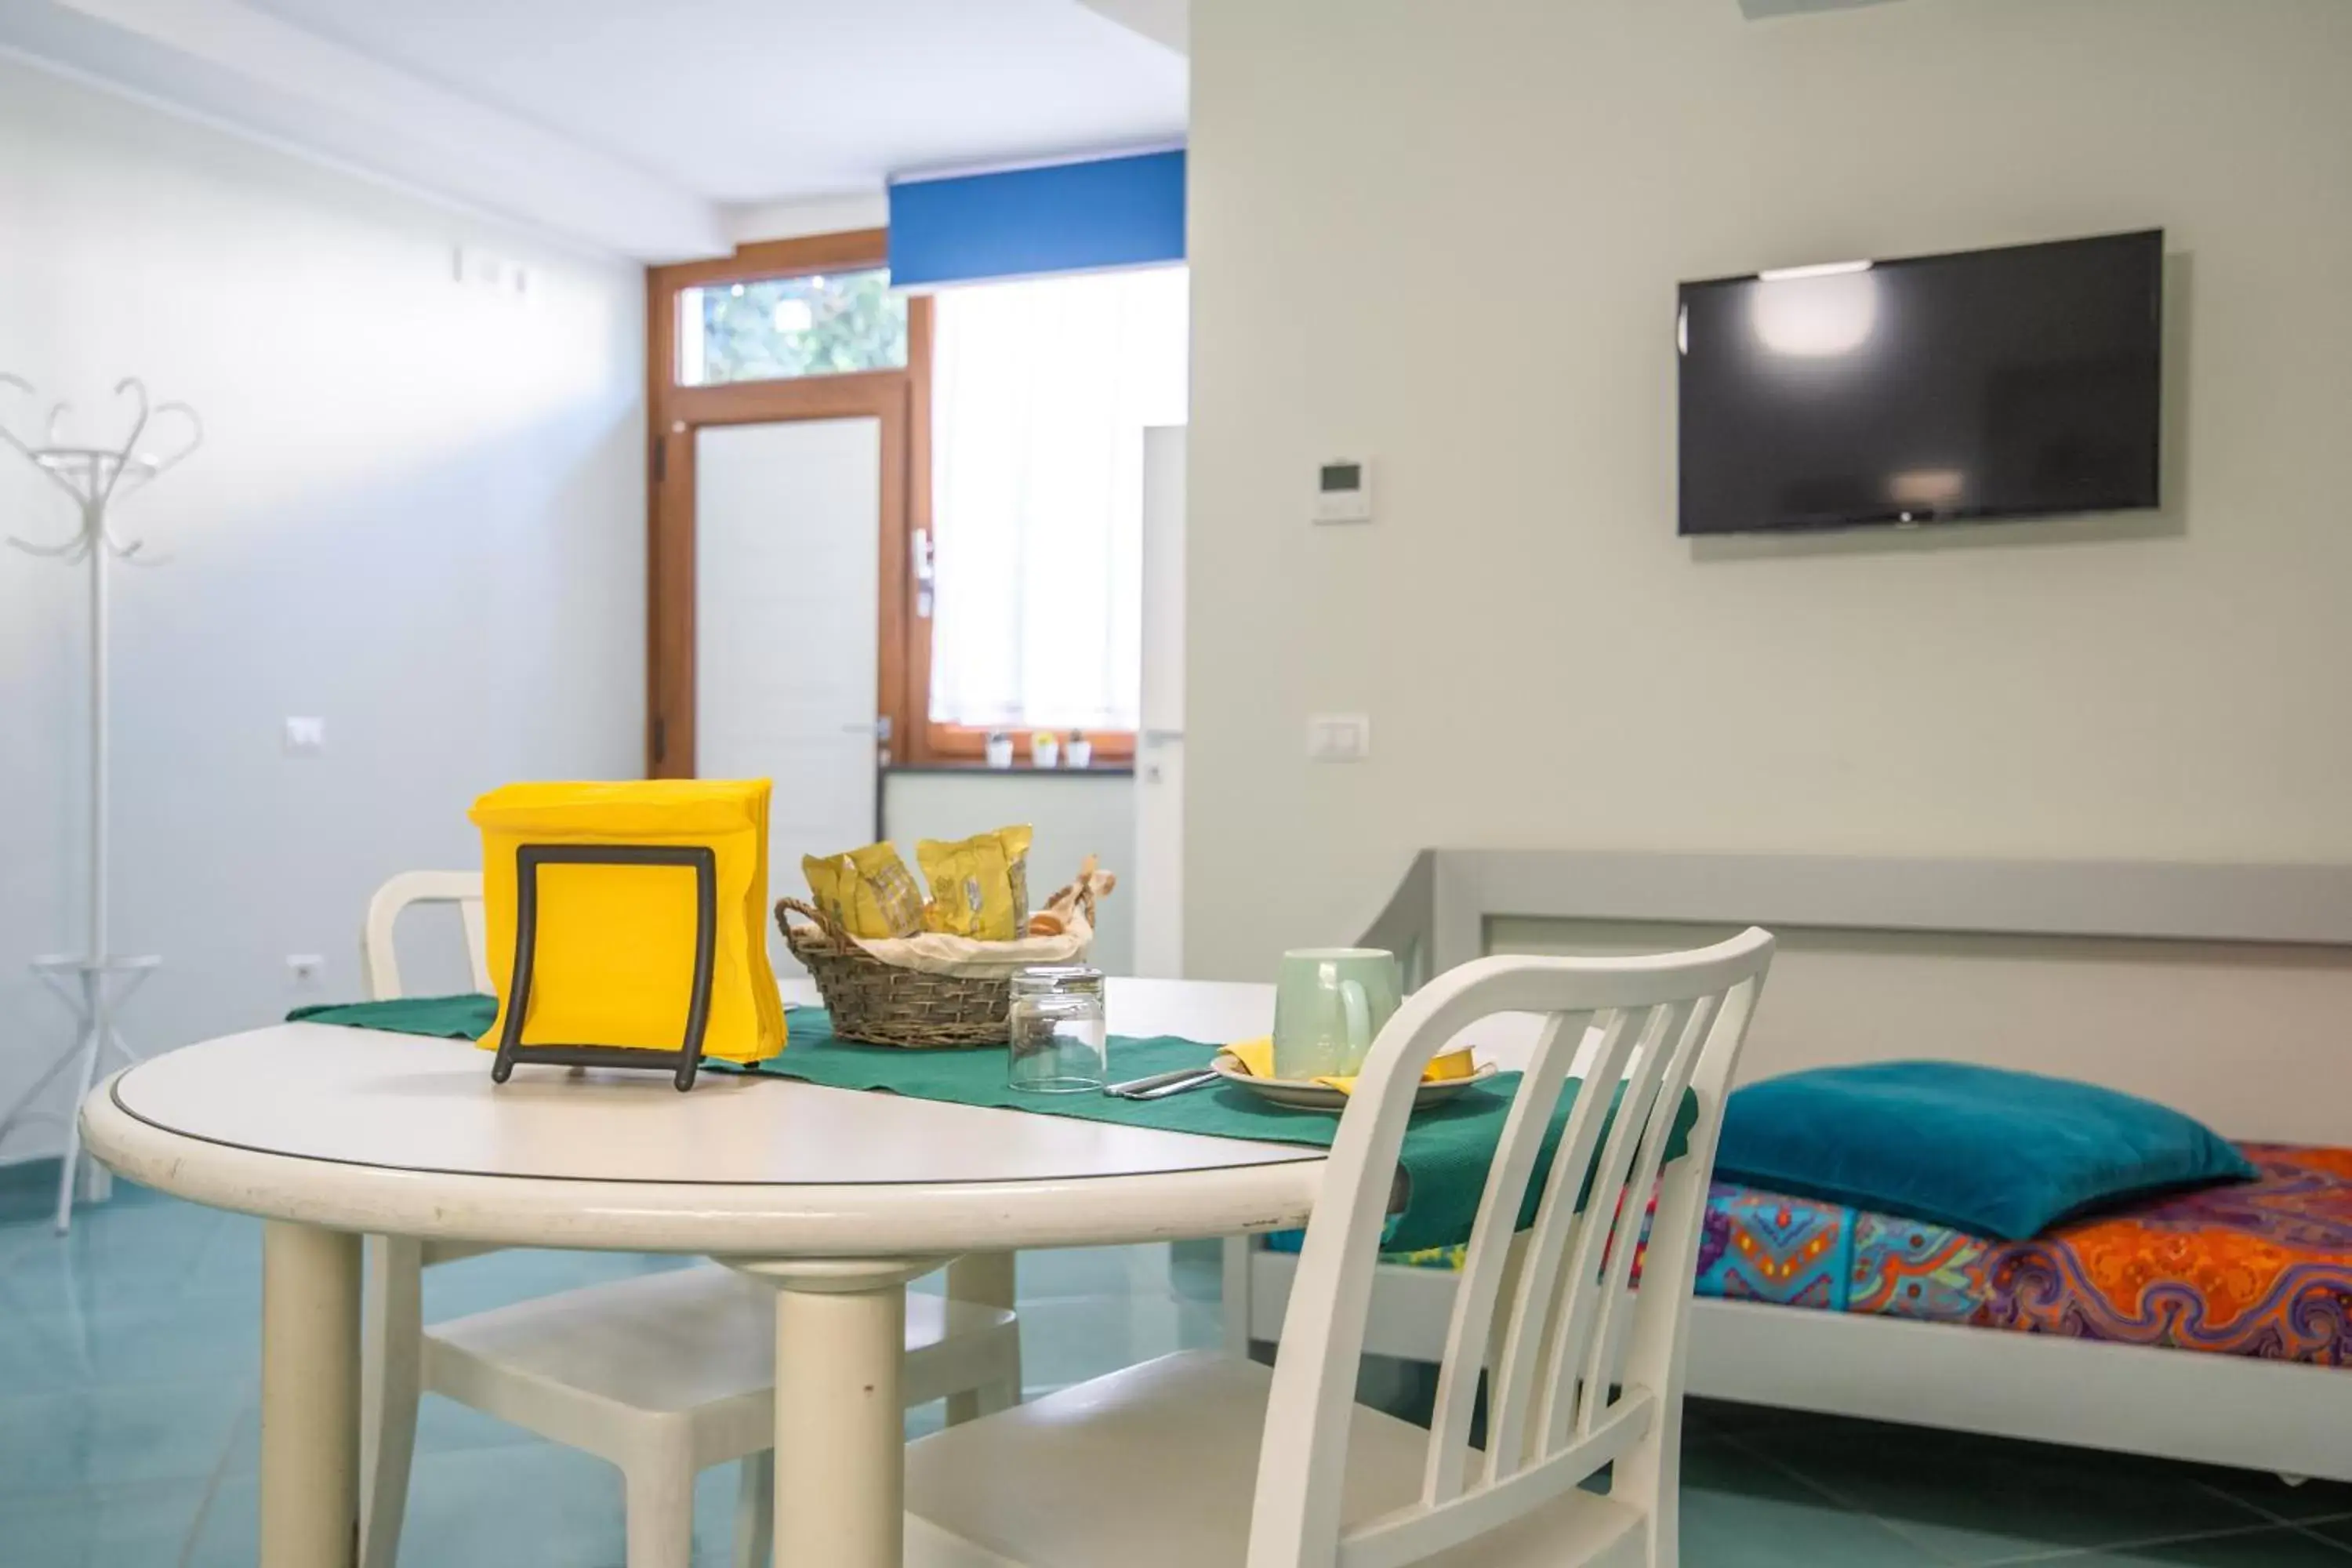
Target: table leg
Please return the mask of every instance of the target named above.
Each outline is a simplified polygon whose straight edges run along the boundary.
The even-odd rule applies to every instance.
[[[947,1297],[952,1300],[1008,1310],[1016,1307],[1016,1255],[1009,1252],[968,1254],[950,1265],[947,1273]],[[950,1394],[946,1405],[946,1423],[950,1426],[975,1419],[982,1414],[982,1395],[977,1390]]]
[[[900,1392],[907,1282],[940,1266],[933,1258],[735,1262],[734,1266],[777,1286],[774,1562],[777,1568],[903,1568],[904,1418]]]
[[[271,1221],[265,1226],[262,1322],[263,1355],[260,1430],[259,1568],[342,1568],[354,1561],[357,1548],[357,1427],[361,1269],[360,1237],[288,1222]]]

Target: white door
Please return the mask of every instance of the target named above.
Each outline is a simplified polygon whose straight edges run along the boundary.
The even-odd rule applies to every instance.
[[[844,851],[875,840],[877,805],[877,738],[881,432],[879,420],[869,416],[699,428],[695,451],[696,600],[695,604],[696,772],[704,778],[769,777],[774,784],[771,825],[771,899],[800,889],[802,855]],[[770,921],[771,952],[786,970],[795,966]]]
[[[1140,561],[1142,585],[1141,614],[1140,729],[1138,735],[1135,880],[1135,973],[1144,977],[1182,976],[1183,865],[1183,786],[1186,430],[1175,426],[1148,429],[1144,437]]]

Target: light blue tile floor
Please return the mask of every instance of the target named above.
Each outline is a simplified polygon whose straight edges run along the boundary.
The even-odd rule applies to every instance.
[[[0,1172],[0,1568],[224,1568],[254,1561],[259,1225],[120,1185],[111,1203],[82,1212],[69,1238],[52,1236],[39,1191]],[[1684,1562],[1690,1568],[1897,1568],[2047,1562],[2075,1568],[2352,1568],[2352,1489],[2316,1483],[2292,1491],[2273,1479],[1721,1405],[1694,1404],[1685,1458]],[[624,1552],[618,1478],[602,1463],[435,1398],[426,1399],[402,1559],[412,1568],[617,1568]],[[1025,1366],[1032,1394],[1173,1350],[1218,1341],[1215,1248],[1132,1247],[1024,1255],[1020,1273]],[[427,1316],[449,1316],[557,1289],[676,1265],[635,1256],[510,1252],[447,1266],[427,1275]],[[724,1467],[706,1473],[698,1494],[698,1562],[726,1562],[735,1474]],[[1378,1382],[1402,1408],[1426,1395],[1419,1375],[1399,1369]],[[937,1424],[936,1408],[909,1416],[911,1433]]]

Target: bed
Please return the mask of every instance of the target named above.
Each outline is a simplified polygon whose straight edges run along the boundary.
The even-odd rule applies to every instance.
[[[1942,1225],[1717,1181],[1712,1184],[1700,1242],[1696,1294],[1704,1299],[2050,1335],[2093,1342],[2352,1369],[2352,1150],[2248,1143],[2240,1147],[2262,1173],[2256,1182],[2179,1194],[2065,1225],[2030,1241],[1985,1240]],[[1386,1255],[1390,1266],[1458,1272],[1462,1248]],[[1267,1237],[1269,1251],[1295,1253],[1299,1232]]]
[[[2240,1144],[2260,1173],[2255,1182],[2140,1203],[2020,1242],[1990,1242],[1938,1226],[1717,1182],[1712,1189],[1692,1321],[1688,1389],[1705,1396],[2352,1481],[2352,1130],[2330,1026],[2352,1002],[2352,872],[2322,868],[2121,867],[1470,852],[1425,855],[1366,941],[1400,951],[1423,974],[1495,946],[1496,927],[1514,917],[1583,923],[1574,945],[1625,946],[1732,920],[1841,932],[1845,945],[1884,961],[1889,932],[1950,934],[1970,992],[1991,984],[1968,944],[1999,933],[2015,994],[2048,990],[2050,965],[2089,964],[2083,995],[2112,991],[2116,965],[2187,968],[2218,1016],[2263,1026],[2227,1050],[2199,1048],[2201,1003],[2171,997],[2179,1040],[2138,1023],[2120,1052],[2082,1035],[2099,1005],[2073,995],[2052,1019],[2006,995],[1984,1003],[2017,1029],[2055,1040],[2032,1065],[2165,1100],[2226,1127],[2293,1133]],[[1906,1055],[1907,1034],[1885,1028],[1889,994],[1939,995],[1931,942],[1911,935],[1896,952],[1901,985],[1847,968],[1845,990],[1871,990],[1873,1022],[1858,1039],[1836,1040],[1831,988],[1812,985],[1784,1023],[1832,1060]],[[1367,1352],[1425,1361],[1442,1341],[1454,1300],[1451,1258],[1391,1258],[1377,1270]],[[1276,1339],[1293,1260],[1278,1239],[1228,1245],[1228,1341]],[[1743,1079],[1819,1063],[1768,1040]],[[1772,1016],[1779,965],[1758,1020]],[[2313,1058],[2280,1063],[2282,1047]]]

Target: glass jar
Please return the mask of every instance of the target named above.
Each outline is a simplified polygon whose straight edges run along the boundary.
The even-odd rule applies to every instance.
[[[1032,968],[1016,973],[1012,980],[1007,1082],[1013,1089],[1039,1093],[1099,1092],[1107,1082],[1108,1030],[1103,973],[1081,964]]]

